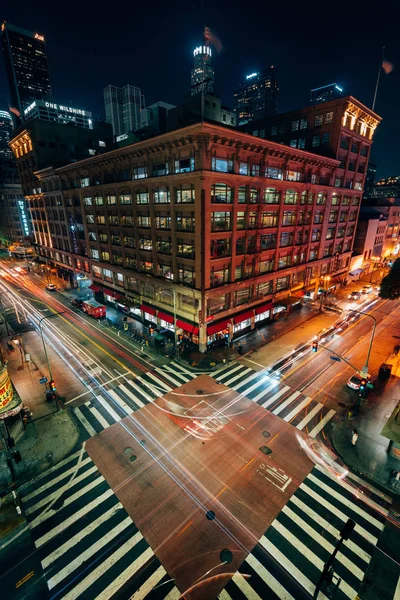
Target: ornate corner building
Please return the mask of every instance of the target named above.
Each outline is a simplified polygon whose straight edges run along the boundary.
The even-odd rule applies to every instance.
[[[33,177],[21,178],[30,207],[38,254],[69,273],[72,283],[79,273],[92,278],[92,290],[104,294],[106,300],[127,305],[142,322],[177,331],[199,345],[201,351],[230,331],[234,337],[250,331],[296,301],[307,291],[317,289],[321,277],[329,274],[332,284],[347,276],[365,175],[360,177],[360,186],[348,187],[337,184],[342,167],[339,159],[320,155],[211,123],[200,123],[57,168],[48,167],[34,173]],[[38,141],[23,130],[11,143],[18,165],[33,153]],[[368,123],[364,142],[369,150],[373,126]]]

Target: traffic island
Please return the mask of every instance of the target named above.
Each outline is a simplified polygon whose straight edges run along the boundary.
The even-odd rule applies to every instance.
[[[181,592],[189,599],[216,598],[310,471],[314,465],[300,449],[297,436],[307,440],[305,435],[255,403],[206,375],[200,376],[165,395],[87,441],[86,450]],[[205,575],[212,570],[210,578]]]

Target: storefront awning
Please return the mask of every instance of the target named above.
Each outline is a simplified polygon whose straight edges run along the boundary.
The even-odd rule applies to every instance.
[[[101,287],[98,285],[94,283],[92,283],[89,287],[89,289],[93,291],[95,293],[97,293],[101,291]]]
[[[150,307],[146,305],[142,304],[140,307],[141,310],[146,313],[155,316],[156,314],[156,309],[152,307]]]
[[[272,302],[268,302],[256,307],[255,310],[255,314],[257,315],[265,312],[272,309],[273,305],[273,303]]]
[[[215,333],[219,332],[225,329],[230,325],[231,321],[230,319],[226,319],[222,321],[219,321],[221,322],[211,324],[207,326],[207,335],[211,335]]]
[[[279,306],[288,307],[296,305],[301,303],[301,299],[297,297],[288,297],[283,299],[275,301],[275,306]]]
[[[176,326],[192,334],[198,335],[199,331],[199,327],[193,324],[188,323],[184,321],[177,319],[176,322]]]
[[[242,322],[253,317],[254,316],[254,312],[253,310],[249,310],[233,317],[234,324],[237,324]]]
[[[158,310],[157,317],[163,320],[168,323],[172,324],[174,322],[174,318],[173,316]]]
[[[349,272],[349,276],[351,277],[355,277],[363,273],[363,269],[359,268],[360,269],[356,269],[353,271]]]
[[[119,295],[115,291],[114,290],[107,288],[103,288],[103,290],[102,290],[104,294],[109,296],[113,298],[114,298]]]

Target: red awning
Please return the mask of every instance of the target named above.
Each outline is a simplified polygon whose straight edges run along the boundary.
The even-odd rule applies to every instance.
[[[89,289],[96,293],[100,292],[101,291],[101,287],[94,283],[92,283],[89,287]]]
[[[271,302],[269,302],[256,307],[255,312],[256,316],[257,315],[272,309],[273,307],[273,303]]]
[[[103,288],[103,293],[109,296],[114,298],[116,296],[116,292],[114,290],[107,288]]]
[[[158,310],[157,317],[171,324],[174,322],[174,318],[173,316]]]
[[[147,306],[143,304],[140,307],[141,310],[146,313],[155,316],[156,314],[156,309],[152,307]]]
[[[199,331],[199,329],[196,325],[188,323],[184,321],[177,319],[176,324],[177,327],[179,327],[185,331],[189,332],[189,333],[198,335]]]
[[[254,316],[254,312],[253,310],[249,310],[233,317],[234,324],[236,324],[240,323],[245,320],[252,318]]]
[[[222,331],[222,330],[227,328],[231,322],[231,320],[230,319],[226,319],[222,321],[219,321],[221,322],[211,324],[207,326],[207,335],[211,335],[218,332]]]
[[[125,297],[121,294],[117,293],[119,292],[114,292],[114,298],[117,300],[123,300]]]

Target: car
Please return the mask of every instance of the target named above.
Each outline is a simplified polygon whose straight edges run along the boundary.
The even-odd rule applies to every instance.
[[[70,302],[71,305],[76,308],[82,308],[83,300],[73,298]]]
[[[372,292],[372,286],[369,284],[362,286],[361,293],[364,294],[368,294]]]
[[[380,292],[381,287],[379,286],[381,285],[376,285],[378,286],[374,286],[374,290],[378,292]]]
[[[57,291],[57,289],[56,285],[52,283],[49,283],[45,285],[46,289],[46,290],[51,291]]]
[[[102,370],[96,363],[92,362],[83,362],[82,365],[84,368],[88,373],[92,377],[101,375],[102,371]]]
[[[361,293],[358,291],[352,291],[349,295],[348,299],[349,298],[351,300],[359,300],[361,297]]]
[[[366,379],[367,381],[371,379],[371,375],[367,374],[367,376],[362,376],[361,372],[357,372],[357,373],[351,376],[347,382],[347,386],[352,389],[355,390],[359,390],[360,388],[361,383],[362,379]]]

